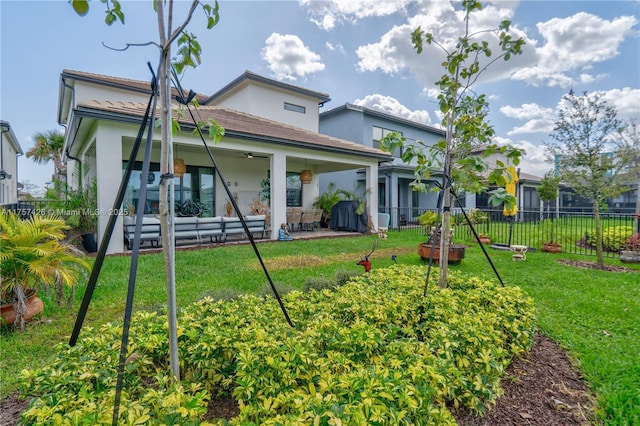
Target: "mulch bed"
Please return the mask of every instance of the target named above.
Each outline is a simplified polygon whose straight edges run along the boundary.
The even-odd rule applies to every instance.
[[[580,268],[589,269],[593,269],[611,272],[615,272],[632,273],[637,271],[632,269],[620,266],[609,265],[605,264],[606,265],[601,266],[594,262],[591,262],[578,260],[558,259],[557,261],[563,264]]]
[[[568,358],[567,353],[548,337],[537,333],[535,342],[529,354],[522,358],[514,360],[508,368],[502,383],[504,395],[499,398],[496,405],[483,417],[474,416],[467,412],[459,411],[453,413],[461,426],[518,425],[590,425],[594,418],[595,399],[591,394],[586,383]]]
[[[482,418],[461,410],[453,413],[461,426],[499,425],[589,425],[594,418],[595,400],[589,391],[586,383],[570,361],[566,352],[546,336],[537,334],[531,351],[526,356],[511,363],[502,382],[505,394],[497,400],[497,404]],[[17,393],[0,402],[0,426],[16,425],[20,414],[27,406],[29,402],[18,400]],[[238,414],[237,402],[232,398],[211,399],[206,419],[225,418],[230,419]]]

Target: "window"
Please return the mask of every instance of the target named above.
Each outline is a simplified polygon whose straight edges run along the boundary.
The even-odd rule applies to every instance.
[[[287,182],[286,196],[287,198],[287,207],[302,207],[302,185],[300,180],[299,173],[295,172],[287,172],[286,182]]]
[[[378,185],[378,202],[379,208],[382,207],[386,207],[386,186],[384,182],[379,182]]]
[[[206,217],[215,216],[215,188],[214,169],[210,167],[187,166],[187,170],[183,177],[174,177],[175,199],[176,211],[188,201],[198,201],[203,209],[201,216]],[[160,180],[159,163],[151,163],[149,173],[146,177],[147,187],[147,198],[144,209],[144,214],[159,214],[159,188]],[[123,205],[124,209],[137,208],[138,196],[142,179],[142,162],[136,162],[126,189]],[[128,162],[123,160],[123,174]]]
[[[304,114],[306,113],[306,108],[303,106],[293,104],[285,102],[284,105],[284,109],[290,111],[296,112]]]
[[[392,130],[376,126],[373,126],[373,147],[380,149],[380,141],[382,138],[390,133],[395,132]],[[392,155],[397,158],[401,157],[402,152],[401,148],[395,151]],[[397,132],[401,135],[402,135],[402,132]]]
[[[286,207],[302,207],[302,184],[299,176],[299,172],[286,172]],[[270,181],[270,170],[267,175]],[[269,184],[269,192],[270,190],[270,182]]]

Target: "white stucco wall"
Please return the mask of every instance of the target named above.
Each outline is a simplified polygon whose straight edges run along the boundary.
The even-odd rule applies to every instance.
[[[273,87],[252,82],[234,90],[231,95],[223,97],[215,102],[216,105],[233,109],[312,131],[318,132],[319,121],[318,100],[284,90],[278,90]],[[284,102],[296,105],[302,106],[306,109],[304,113],[297,112],[284,109]]]

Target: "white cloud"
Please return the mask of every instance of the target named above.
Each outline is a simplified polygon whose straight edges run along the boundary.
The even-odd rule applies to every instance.
[[[500,108],[500,112],[507,117],[522,120],[529,120],[523,125],[515,128],[507,133],[510,136],[518,134],[541,133],[549,133],[553,128],[554,110],[551,108],[546,108],[534,103],[523,104],[519,107],[515,107],[508,105]]]
[[[362,99],[356,99],[353,104],[362,106],[386,113],[409,120],[429,125],[431,121],[428,111],[423,110],[411,110],[403,105],[396,99],[392,97],[379,94],[371,94]]]
[[[442,73],[441,63],[446,59],[443,49],[433,44],[424,43],[422,54],[417,54],[411,42],[411,33],[418,27],[429,31],[444,48],[453,48],[464,28],[463,14],[454,8],[450,2],[442,1],[422,2],[422,12],[408,19],[407,24],[395,26],[382,36],[379,41],[359,47],[356,52],[359,58],[358,69],[362,71],[381,71],[388,74],[395,74],[408,69],[425,87],[427,93],[432,95],[435,81],[439,80]],[[503,79],[508,77],[517,70],[535,61],[535,42],[528,40],[525,46],[525,54],[513,57],[510,61],[497,61],[482,74],[481,80],[485,82]],[[473,14],[470,25],[472,29],[497,28],[502,20],[511,19],[514,11],[512,2],[500,2],[495,4],[488,4],[484,9]],[[473,40],[478,41],[488,41],[497,50],[495,34],[489,32],[481,32]],[[513,37],[526,37],[525,33],[512,26]],[[481,62],[481,68],[489,62],[485,57]]]
[[[619,48],[625,37],[631,34],[638,21],[634,16],[621,16],[610,21],[591,14],[581,12],[566,18],[554,18],[548,21],[537,24],[537,29],[545,41],[536,51],[539,61],[534,65],[522,69],[514,74],[515,79],[524,81],[532,85],[537,86],[545,84],[549,86],[570,87],[574,81],[589,82],[603,77],[590,75],[587,71],[591,69],[593,64],[605,61],[615,57],[619,54]]]
[[[618,118],[627,121],[634,118],[640,118],[640,89],[634,89],[627,87],[620,89],[613,89],[605,92],[601,92],[603,95],[602,99],[615,108],[618,113]]]
[[[523,104],[519,107],[513,107],[509,105],[500,108],[500,112],[501,112],[506,116],[512,118],[522,119],[526,119],[540,117],[550,117],[553,113],[553,108],[545,108],[532,102],[528,104]]]
[[[294,81],[311,73],[321,71],[326,67],[321,61],[321,57],[306,46],[298,36],[289,34],[283,35],[276,33],[272,33],[270,37],[265,41],[266,45],[262,50],[262,58],[269,64],[269,68],[273,73],[275,78],[281,80],[285,79]]]
[[[326,46],[328,50],[337,52],[341,53],[345,53],[345,49],[343,45],[339,43],[338,44],[334,44],[330,42],[326,42],[325,45]]]
[[[525,172],[533,174],[542,177],[549,170],[553,168],[552,164],[546,161],[545,147],[541,144],[535,144],[526,140],[519,140],[512,143],[515,147],[525,150],[526,154],[522,158],[519,167]]]
[[[554,126],[554,120],[551,118],[541,118],[537,119],[532,119],[528,121],[523,125],[515,128],[506,133],[510,136],[518,134],[545,133],[549,133],[553,130]]]
[[[401,0],[332,0],[328,1],[306,0],[299,0],[299,4],[306,8],[310,21],[314,23],[319,27],[327,31],[332,30],[336,25],[343,24],[352,24],[363,18],[379,16],[386,16],[403,11],[408,2]]]
[[[553,166],[548,162],[546,160],[545,147],[541,144],[536,144],[526,140],[519,140],[515,141],[508,138],[495,137],[494,142],[501,146],[508,144],[525,151],[518,166],[522,171],[531,174],[542,177]]]

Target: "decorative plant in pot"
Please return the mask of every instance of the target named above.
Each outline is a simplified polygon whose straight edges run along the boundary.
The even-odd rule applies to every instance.
[[[432,211],[425,211],[423,214],[417,217],[419,223],[423,228],[423,233],[428,236],[427,241],[418,245],[418,253],[423,261],[431,258],[435,261],[440,260],[440,245],[441,233],[436,231],[437,214]],[[448,237],[449,241],[448,258],[448,263],[457,264],[464,258],[465,252],[465,246],[458,244],[452,244],[452,240],[455,228],[451,228]]]
[[[66,222],[71,228],[71,241],[78,236],[81,240],[83,248],[89,253],[93,253],[97,251],[97,242],[95,237],[95,233],[97,229],[98,214],[97,209],[97,183],[95,178],[88,187],[75,189],[68,188],[65,192],[66,199],[65,204],[65,208],[70,214],[66,217]]]
[[[341,189],[337,189],[335,182],[331,182],[323,193],[317,196],[312,206],[323,211],[322,225],[326,227],[330,227],[331,210],[336,203],[351,197],[351,193]]]
[[[624,244],[623,248],[620,252],[620,261],[628,263],[640,263],[640,232],[630,236],[628,240]]]
[[[489,235],[482,233],[478,233],[478,241],[482,244],[489,245],[491,242]]]
[[[178,205],[176,209],[178,216],[185,217],[200,217],[204,213],[206,213],[209,209],[198,200],[193,200],[189,199]]]
[[[0,210],[0,271],[3,279],[0,288],[3,322],[14,324],[23,331],[26,320],[43,310],[43,302],[34,295],[38,287],[59,284],[73,287],[89,269],[89,265],[83,258],[73,255],[71,249],[63,243],[68,226],[60,219],[34,215],[26,220],[21,220],[17,214],[4,210]]]
[[[561,245],[555,240],[556,230],[556,225],[553,220],[549,211],[550,207],[550,203],[558,198],[560,179],[556,174],[555,170],[549,170],[541,180],[539,185],[536,189],[538,196],[543,203],[541,206],[540,215],[542,230],[545,235],[550,235],[550,239],[544,242],[541,248],[541,250],[545,252],[558,253],[562,251]],[[543,208],[545,202],[547,205],[547,220],[543,219],[544,215]]]
[[[562,248],[561,244],[557,241],[557,226],[559,225],[550,219],[546,219],[540,222],[541,229],[541,233],[546,239],[542,244],[541,250],[544,252],[554,253],[558,253],[562,252]]]

